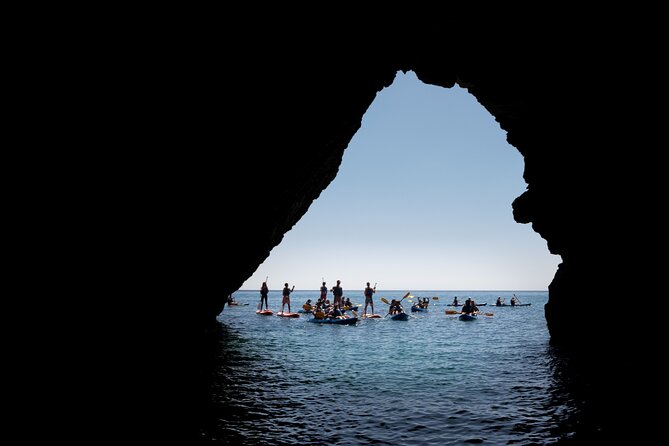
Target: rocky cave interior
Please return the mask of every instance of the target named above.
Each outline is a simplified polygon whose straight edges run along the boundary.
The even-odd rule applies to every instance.
[[[150,260],[151,266],[140,273],[143,282],[163,283],[161,299],[174,308],[179,320],[170,329],[178,336],[196,376],[200,376],[199,359],[207,355],[209,333],[215,332],[225,296],[239,289],[336,176],[344,152],[377,93],[390,85],[398,71],[413,71],[422,82],[450,89],[456,84],[467,89],[507,133],[507,141],[523,155],[527,190],[512,203],[515,221],[528,224],[547,241],[549,251],[563,259],[549,288],[549,302],[544,309],[552,344],[574,358],[579,370],[589,377],[588,391],[601,397],[592,410],[612,415],[621,405],[609,405],[610,381],[596,379],[613,371],[621,375],[634,371],[620,365],[617,341],[627,335],[618,325],[619,308],[627,298],[619,287],[633,282],[641,265],[620,253],[634,251],[636,242],[626,231],[638,225],[625,215],[636,204],[621,195],[620,167],[627,163],[610,150],[618,141],[616,130],[628,111],[614,105],[610,80],[616,79],[615,61],[583,56],[588,48],[545,41],[540,52],[526,43],[559,30],[515,23],[513,38],[502,24],[486,27],[486,39],[467,39],[478,31],[476,20],[449,25],[433,23],[411,33],[392,28],[357,34],[350,29],[346,41],[336,38],[335,28],[307,25],[298,35],[279,33],[257,48],[235,43],[236,33],[227,34],[229,44],[220,59],[212,60],[213,43],[173,49],[182,66],[156,85],[162,87],[180,79],[180,88],[168,93],[158,87],[152,93],[162,108],[152,121],[161,135],[159,149],[149,155],[131,157],[139,171],[150,172],[151,182],[139,185],[148,195],[134,198],[134,240],[141,240],[139,261]],[[608,304],[597,308],[597,317],[586,317],[573,306],[605,296]],[[306,35],[320,42],[317,53],[303,43]],[[160,57],[159,63],[168,70],[172,63]],[[182,385],[185,395],[191,391],[190,384]],[[289,171],[290,181],[282,180]]]

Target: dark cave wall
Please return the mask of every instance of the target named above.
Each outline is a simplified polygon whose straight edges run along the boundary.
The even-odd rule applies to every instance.
[[[175,426],[198,414],[191,405],[176,402],[196,398],[192,386],[207,384],[201,361],[216,349],[204,334],[215,332],[225,296],[239,288],[334,178],[347,145],[377,92],[391,83],[397,70],[414,70],[422,81],[450,88],[455,82],[468,89],[495,118],[524,158],[528,191],[512,203],[515,220],[529,224],[546,240],[550,251],[564,259],[550,287],[547,321],[553,343],[607,359],[602,364],[617,363],[626,351],[618,341],[631,331],[620,319],[639,315],[629,302],[640,303],[638,282],[656,273],[643,250],[651,247],[659,220],[652,213],[662,206],[648,172],[661,164],[659,146],[644,139],[651,120],[635,126],[637,118],[653,114],[635,103],[638,95],[656,96],[650,61],[635,54],[641,46],[630,45],[626,21],[605,21],[578,13],[551,14],[552,26],[543,17],[481,20],[478,14],[404,14],[392,23],[377,18],[351,26],[343,21],[328,26],[316,17],[305,23],[243,23],[242,31],[216,16],[162,21],[158,13],[139,26],[141,36],[120,28],[123,40],[96,48],[104,57],[92,68],[63,74],[83,83],[82,100],[73,104],[86,119],[68,120],[66,130],[47,134],[55,142],[48,157],[34,154],[41,166],[54,159],[48,178],[57,177],[41,190],[50,204],[34,223],[56,227],[36,236],[53,239],[45,263],[59,263],[69,270],[52,283],[74,282],[87,303],[100,293],[106,309],[116,305],[148,333],[143,343],[127,332],[125,346],[140,350],[133,357],[126,348],[108,350],[119,357],[115,364],[128,363],[127,376],[143,375],[141,392],[125,392],[126,402],[146,398],[146,406],[136,405],[142,427],[147,413],[157,411],[158,427]],[[103,330],[92,329],[79,337],[105,332],[119,338],[127,331],[115,321]],[[641,331],[651,324],[634,324],[632,340],[647,344]],[[575,310],[575,305],[596,308],[596,318]],[[59,149],[64,131],[78,134]],[[78,260],[63,262],[63,250]],[[87,312],[95,322],[102,313]],[[71,142],[77,146],[76,156],[68,149]],[[64,115],[62,106],[52,114]]]

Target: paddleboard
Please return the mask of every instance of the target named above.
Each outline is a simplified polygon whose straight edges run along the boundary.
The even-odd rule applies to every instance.
[[[295,318],[299,317],[299,313],[291,312],[277,312],[277,316],[282,317],[290,317]]]
[[[383,317],[379,314],[367,314],[360,317],[365,318],[381,318]]]
[[[273,311],[269,309],[266,309],[262,310],[256,310],[256,314],[265,315],[272,315],[273,313]]]

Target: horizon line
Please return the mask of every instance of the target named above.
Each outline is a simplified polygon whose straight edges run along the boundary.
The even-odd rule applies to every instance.
[[[416,291],[427,291],[450,292],[459,292],[463,291],[467,292],[488,292],[492,291],[511,292],[548,292],[548,290],[522,290],[516,289],[512,290],[494,289],[477,290],[469,289],[438,290],[426,289],[420,289]],[[382,291],[405,291],[408,289],[385,289],[377,290],[377,292]],[[296,289],[292,292],[299,291],[315,291],[320,292],[320,289]],[[259,291],[259,289],[239,289],[234,292],[245,291]],[[284,288],[274,289],[269,289],[269,291],[282,291]],[[364,291],[364,287],[360,289],[349,289],[355,291]],[[332,291],[329,288],[328,291]]]

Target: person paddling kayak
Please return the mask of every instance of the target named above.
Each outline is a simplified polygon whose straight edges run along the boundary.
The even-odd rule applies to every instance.
[[[470,298],[468,298],[465,302],[461,311],[464,314],[475,315],[479,313],[479,310],[475,303],[475,301]]]

